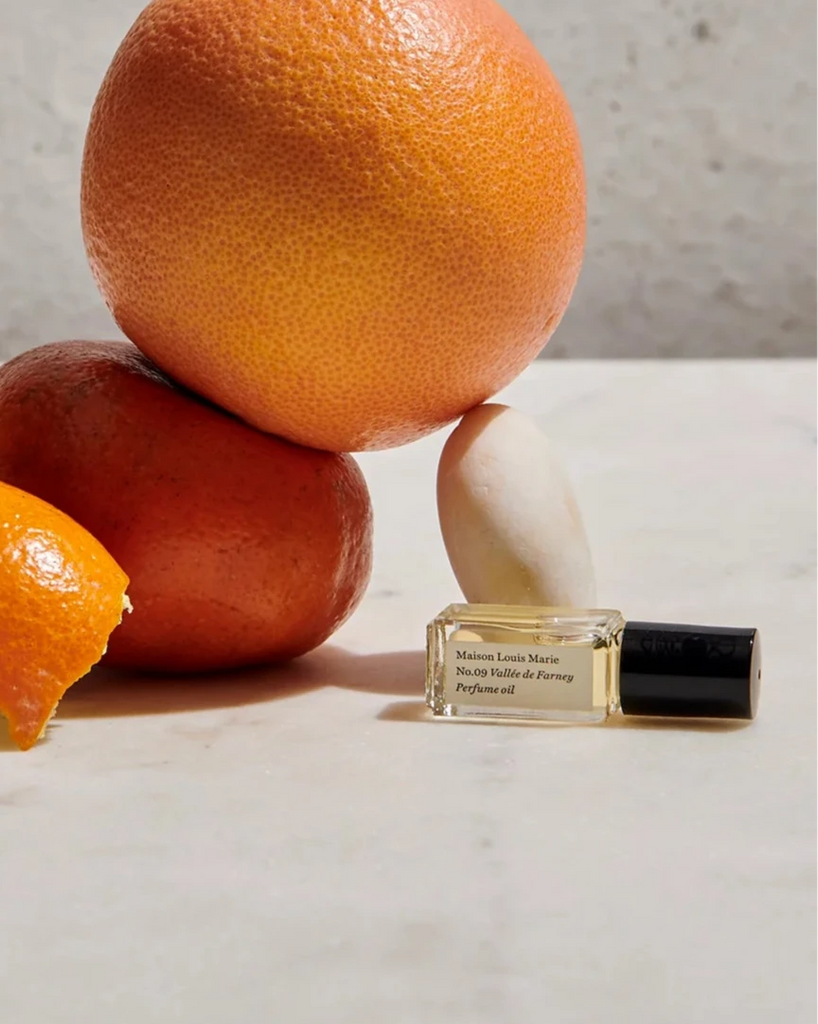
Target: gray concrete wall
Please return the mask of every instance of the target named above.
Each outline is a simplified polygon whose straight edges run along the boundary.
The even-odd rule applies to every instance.
[[[508,0],[506,4],[548,59],[568,93],[583,135],[589,184],[589,235],[585,268],[570,311],[548,349],[556,356],[748,356],[813,354],[815,342],[815,4],[811,0]],[[144,2],[139,0],[0,0],[0,358],[59,337],[114,337],[115,330],[98,297],[84,259],[78,216],[79,167],[85,125],[98,84],[119,41]]]

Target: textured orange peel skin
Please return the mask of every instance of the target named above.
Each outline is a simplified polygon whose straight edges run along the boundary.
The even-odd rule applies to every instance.
[[[107,303],[126,335],[171,376],[257,427],[309,447],[345,452],[401,445],[446,424],[497,392],[519,374],[549,339],[566,309],[581,267],[585,228],[585,187],[579,136],[566,98],[549,67],[511,17],[490,0],[156,0],[140,15],[119,48],[97,96],[86,140],[82,180],[83,231],[91,267]]]
[[[38,741],[65,691],[102,657],[109,637],[129,605],[125,592],[129,579],[103,546],[81,526],[46,502],[7,484],[0,483],[0,712],[8,719],[10,737],[24,751]]]

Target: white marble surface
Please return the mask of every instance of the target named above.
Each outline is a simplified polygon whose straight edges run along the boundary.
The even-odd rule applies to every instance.
[[[637,617],[759,626],[765,645],[765,675],[760,716],[751,726],[683,728],[612,723],[602,727],[506,727],[427,721],[421,707],[423,625],[457,593],[439,538],[434,505],[434,468],[443,437],[362,459],[376,503],[376,570],[368,599],[332,644],[294,666],[196,682],[85,680],[68,696],[44,743],[25,756],[0,743],[1,1019],[28,1024],[591,1024],[606,1021],[634,1024],[810,1024],[814,1021],[815,467],[814,366],[806,362],[542,363],[532,369],[502,397],[533,415],[562,446],[582,502],[598,565],[601,599]]]

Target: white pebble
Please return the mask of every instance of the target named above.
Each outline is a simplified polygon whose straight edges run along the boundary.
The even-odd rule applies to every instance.
[[[445,444],[439,464],[437,490],[440,525],[450,562],[466,600],[471,603],[507,604],[576,607],[594,607],[596,599],[593,565],[581,516],[568,476],[553,446],[528,417],[506,405],[490,404],[479,406],[467,413]]]

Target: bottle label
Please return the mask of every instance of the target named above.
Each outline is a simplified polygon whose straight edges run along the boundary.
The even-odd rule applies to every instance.
[[[563,711],[587,711],[593,709],[593,648],[581,646],[499,643],[449,640],[446,644],[445,663],[445,698],[447,704],[505,708],[523,708]]]

